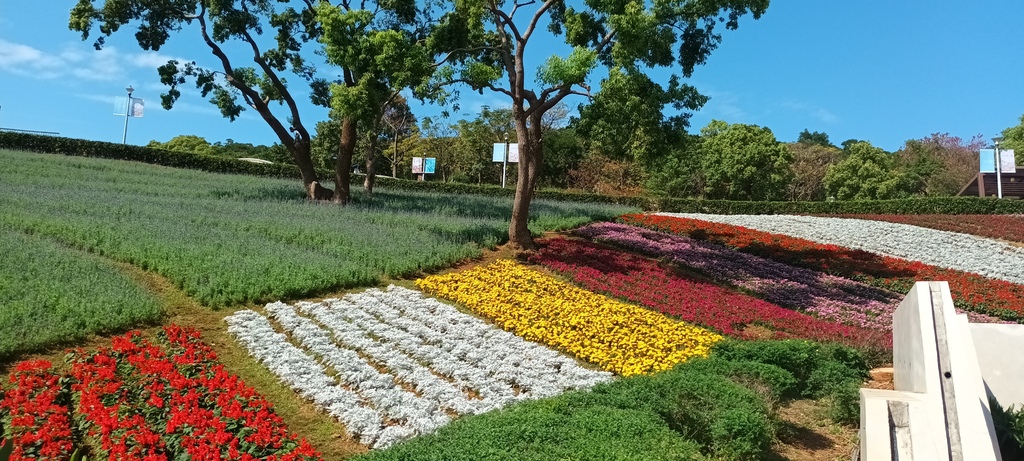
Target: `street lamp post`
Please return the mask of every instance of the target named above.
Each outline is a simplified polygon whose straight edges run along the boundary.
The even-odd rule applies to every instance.
[[[1001,136],[997,136],[992,138],[994,142],[995,160],[995,165],[997,184],[997,198],[1002,198],[1001,177],[1001,161],[999,145],[1005,138]]]
[[[128,99],[126,108],[125,113],[125,119],[123,135],[122,144],[126,144],[126,137],[128,124],[128,120],[130,112],[132,108],[132,94],[134,90],[132,86],[126,88]]]
[[[506,187],[507,168],[509,153],[509,137],[506,132],[505,139],[505,145],[503,162],[502,173],[502,188]]]

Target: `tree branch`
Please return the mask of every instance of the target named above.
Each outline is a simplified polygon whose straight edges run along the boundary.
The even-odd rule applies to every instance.
[[[536,0],[532,0],[525,2],[521,3],[517,2],[514,5],[512,10],[509,14],[509,19],[513,18],[517,10],[521,7],[528,6],[533,4],[536,3]]]
[[[292,125],[298,130],[304,141],[309,141],[310,137],[308,132],[301,122],[301,118],[297,106],[286,85],[279,78],[273,68],[271,68],[263,57],[255,40],[246,29],[243,35],[246,41],[250,44],[254,54],[253,59],[270,79],[273,84],[289,108],[292,118]],[[267,100],[262,105],[267,107]]]
[[[503,88],[494,86],[493,84],[488,84],[482,85],[477,88],[475,84],[465,79],[455,79],[450,81],[445,82],[440,86],[447,86],[459,83],[464,83],[475,89],[485,88],[495,92],[501,93],[511,97],[514,95],[510,90]]]
[[[525,45],[525,43],[529,38],[532,34],[535,29],[537,24],[544,13],[554,4],[556,0],[546,0],[544,4],[536,11],[529,24],[526,31],[522,37],[522,45]]]
[[[201,27],[201,33],[204,40],[215,56],[221,61],[227,81],[241,92],[247,103],[252,107],[257,110],[278,136],[282,142],[292,139],[290,134],[262,101],[257,92],[247,85],[239,81],[233,77],[233,68],[228,57],[214,40],[210,37],[205,15],[207,10],[205,4],[201,2],[201,10],[197,18]]]
[[[499,30],[499,33],[504,33],[504,29],[503,26],[506,25],[510,28],[517,42],[523,41],[523,38],[509,15],[507,15],[498,8],[494,0],[488,0],[488,8],[496,18],[496,24]]]
[[[449,52],[440,60],[432,64],[432,67],[439,67],[452,58],[455,54],[464,52],[467,53],[486,50],[491,50],[507,54],[507,51],[499,48],[488,46],[483,47],[463,48],[456,49]]]

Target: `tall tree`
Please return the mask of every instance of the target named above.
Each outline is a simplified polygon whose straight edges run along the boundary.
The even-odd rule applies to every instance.
[[[737,29],[739,18],[749,12],[757,19],[766,10],[769,0],[656,0],[650,3],[600,0],[586,2],[579,10],[562,0],[525,1],[475,0],[450,1],[432,42],[435,50],[447,52],[442,59],[449,64],[441,67],[436,75],[439,83],[463,82],[478,90],[491,90],[510,99],[520,155],[516,192],[509,229],[511,247],[529,249],[535,246],[528,228],[528,214],[543,160],[542,123],[546,112],[570,95],[590,96],[589,75],[600,64],[638,75],[642,68],[679,66],[682,77],[690,77],[695,67],[703,63],[722,40],[715,27],[721,23],[728,29]],[[527,75],[527,46],[533,36],[542,30],[546,15],[548,33],[561,37],[572,50],[566,56],[552,55],[537,69],[534,79]],[[676,74],[668,82],[670,88],[684,87]],[[529,81],[537,81],[537,88],[531,88]]]
[[[151,140],[146,147],[180,152],[186,152],[207,155],[216,155],[217,153],[213,146],[204,138],[196,135],[178,135],[164,143],[159,142],[155,140]]]
[[[824,178],[824,185],[828,196],[841,200],[891,199],[909,196],[908,190],[912,187],[908,178],[895,168],[895,160],[893,155],[864,141],[846,145],[847,157],[829,169]]]
[[[1013,149],[1022,153],[1016,155],[1024,155],[1024,114],[1019,118],[1020,124],[1006,129],[1001,132],[1004,138],[1001,148]],[[1018,156],[1018,164],[1022,163]]]
[[[915,183],[914,192],[930,196],[944,196],[955,195],[965,185],[976,176],[979,170],[979,162],[978,151],[987,145],[981,135],[977,135],[968,140],[945,133],[935,133],[922,139],[906,141],[903,147],[896,153],[897,165]]]
[[[816,145],[826,147],[835,147],[829,140],[827,133],[814,131],[813,133],[806,129],[805,129],[799,134],[797,143],[808,145]]]
[[[702,170],[707,182],[707,193],[710,198],[737,200],[779,200],[785,196],[786,189],[792,179],[792,155],[784,145],[778,142],[768,128],[743,124],[730,124],[718,120],[714,120],[701,130],[701,141],[699,146]]]
[[[381,118],[383,128],[389,148],[383,149],[383,156],[391,166],[391,173],[393,177],[397,176],[397,165],[402,162],[402,156],[399,147],[402,140],[411,136],[416,128],[417,120],[404,97],[399,95],[390,103],[386,106]]]
[[[427,46],[429,18],[417,8],[415,0],[388,0],[362,1],[344,0],[335,5],[323,0],[315,9],[323,31],[320,37],[328,63],[337,66],[342,71],[338,79],[330,85],[332,109],[338,114],[341,124],[335,176],[338,191],[334,197],[334,202],[348,202],[349,173],[357,143],[359,126],[374,131],[379,129],[384,112],[404,88],[421,86],[431,74],[433,68]],[[373,175],[369,174],[364,185],[367,191],[372,191]]]
[[[575,125],[576,129],[588,151],[617,160],[635,160],[648,165],[664,155],[671,146],[678,144],[689,124],[689,111],[665,118],[664,111],[665,105],[676,104],[687,110],[697,110],[709,99],[697,93],[695,88],[687,86],[676,86],[667,90],[651,80],[644,74],[613,68],[601,83],[600,91],[594,96],[590,104],[580,106],[580,116]]]
[[[93,46],[102,48],[106,38],[127,24],[139,24],[135,36],[140,48],[158,51],[174,33],[187,28],[197,34],[219,64],[214,68],[203,67],[194,62],[170,61],[158,69],[161,79],[169,88],[161,97],[163,108],[170,109],[181,95],[179,87],[191,79],[202,95],[218,106],[225,117],[233,121],[248,107],[256,110],[290,152],[298,168],[309,197],[315,199],[330,199],[334,192],[321,186],[310,157],[310,135],[303,122],[295,99],[284,78],[285,73],[294,73],[312,87],[315,102],[326,104],[322,91],[316,91],[315,70],[301,54],[303,45],[319,36],[320,30],[312,1],[225,0],[213,2],[208,0],[80,0],[70,13],[69,29],[81,32],[83,40],[88,39],[96,23],[101,34]],[[271,101],[287,106],[284,114],[277,114],[272,110]],[[277,33],[272,39],[264,37],[264,27]],[[241,67],[238,62],[252,62],[256,67]]]
[[[830,167],[840,161],[843,153],[840,149],[834,146],[827,146],[816,143],[798,142],[786,144],[793,158],[791,166],[793,174],[793,179],[788,188],[788,195],[790,200],[807,201],[825,200],[824,178]]]

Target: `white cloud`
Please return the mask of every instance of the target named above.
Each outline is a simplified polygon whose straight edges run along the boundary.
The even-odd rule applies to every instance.
[[[0,39],[0,70],[20,75],[37,77],[43,79],[55,78],[61,75],[63,68],[61,59],[29,46],[15,43]]]
[[[742,107],[742,103],[740,95],[728,91],[722,92],[712,90],[703,92],[710,98],[701,111],[701,112],[715,119],[721,119],[729,123],[736,123],[744,121],[749,118],[749,113]]]
[[[839,117],[835,114],[828,110],[814,105],[796,101],[787,101],[780,104],[781,107],[795,112],[800,112],[804,114],[815,118],[824,123],[831,124],[835,123],[839,121]]]
[[[130,69],[141,68],[153,69],[174,58],[150,51],[143,51],[132,53],[124,53],[111,45],[101,50],[93,50],[90,45],[79,43],[67,43],[57,52],[38,49],[28,45],[15,43],[0,39],[0,70],[20,75],[43,79],[53,79],[65,77],[97,81],[115,81],[124,79]]]

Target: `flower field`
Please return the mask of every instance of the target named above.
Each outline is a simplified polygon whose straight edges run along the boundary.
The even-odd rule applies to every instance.
[[[750,329],[755,326],[768,329],[773,339],[798,338],[845,344],[866,352],[869,357],[881,357],[891,354],[891,332],[882,330],[843,325],[778,306],[767,301],[710,283],[683,276],[651,259],[575,239],[555,238],[544,240],[544,247],[529,259],[568,277],[581,287],[635,303],[660,312],[678,317],[687,322],[711,328],[725,335],[747,339],[763,339],[764,333]]]
[[[620,221],[719,244],[750,254],[777,261],[863,282],[869,285],[898,293],[906,293],[916,280],[947,280],[953,297],[958,308],[1014,321],[1024,320],[1024,285],[994,279],[963,271],[938,267],[914,261],[847,248],[834,244],[824,244],[779,233],[760,231],[736,225],[673,216],[636,214],[621,216]]]
[[[432,276],[417,281],[417,286],[426,293],[457,302],[527,340],[538,341],[566,351],[618,374],[626,376],[665,370],[692,357],[707,357],[711,346],[722,337],[708,330],[670,319],[661,314],[581,289],[508,260],[501,260],[461,272]]]
[[[668,216],[689,218],[740,226],[762,231],[783,234],[825,244],[833,244],[878,254],[920,262],[942,268],[974,273],[985,277],[1024,285],[1024,267],[1019,263],[1024,257],[1024,249],[991,239],[915,226],[878,221],[844,219],[831,217],[780,215],[720,215],[698,214],[668,214]]]
[[[227,318],[229,330],[248,351],[290,387],[340,421],[364,444],[380,448],[439,428],[458,415],[485,413],[520,400],[550,397],[571,389],[583,389],[611,379],[611,373],[583,369],[574,361],[546,347],[532,343],[413,290],[393,286],[385,290],[374,289],[319,303],[269,304],[266,308],[269,318],[252,311],[240,311]]]
[[[853,214],[849,215],[832,215],[832,217],[841,218],[857,219],[905,224],[996,239],[1024,243],[1024,215],[906,215]]]
[[[709,276],[746,290],[774,303],[812,313],[821,318],[849,325],[881,330],[891,330],[892,315],[903,295],[872,287],[862,283],[744,253],[716,244],[696,241],[687,237],[616,223],[595,223],[579,229],[575,233],[595,240],[609,243],[699,270]],[[972,321],[989,323],[999,320],[982,314],[968,313]]]
[[[216,362],[216,356],[194,331],[169,325],[160,336],[160,344],[154,344],[134,332],[113,339],[111,346],[88,352],[78,351],[70,355],[70,371],[59,374],[47,361],[30,361],[19,364],[11,375],[0,408],[11,416],[11,437],[15,453],[24,455],[26,459],[69,459],[74,451],[98,447],[101,452],[88,455],[113,460],[200,459],[239,459],[317,460],[320,456],[305,440],[290,434],[267,401]]]

